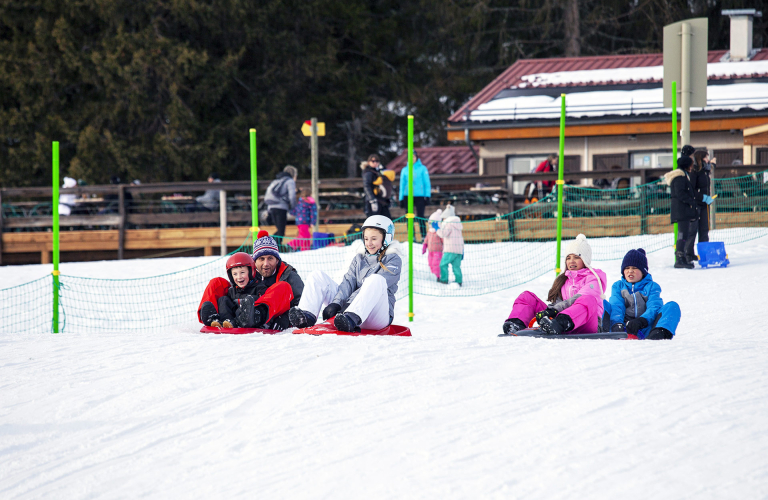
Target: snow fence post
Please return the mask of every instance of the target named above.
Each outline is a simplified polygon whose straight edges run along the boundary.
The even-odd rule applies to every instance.
[[[413,294],[413,251],[414,229],[413,196],[413,122],[414,118],[413,115],[408,115],[408,154],[407,158],[408,168],[408,212],[406,216],[408,223],[409,259],[408,277],[409,283],[409,322],[412,322],[414,317]]]
[[[672,138],[673,160],[672,168],[674,171],[677,167],[677,146],[678,142],[677,123],[677,101],[676,97],[677,91],[677,84],[675,80],[671,84],[672,125]],[[676,248],[676,243],[678,236],[678,224],[673,222],[673,255]]]
[[[53,306],[52,327],[53,333],[59,333],[59,287],[60,283],[59,260],[59,206],[58,202],[59,198],[59,141],[53,141],[52,146],[52,185],[52,210],[53,214],[52,231],[53,273]]]
[[[561,251],[562,229],[563,196],[564,184],[564,147],[565,125],[566,101],[566,93],[561,95],[561,109],[560,124],[559,147],[558,170],[558,179],[556,182],[558,189],[557,229],[557,252],[556,250],[557,259],[555,269],[556,275],[561,273],[560,265]]]
[[[258,223],[258,192],[257,169],[257,157],[256,134],[256,128],[251,128],[249,132],[250,136],[250,150],[251,172],[251,194],[252,216],[252,224],[250,229],[254,243],[259,230]]]

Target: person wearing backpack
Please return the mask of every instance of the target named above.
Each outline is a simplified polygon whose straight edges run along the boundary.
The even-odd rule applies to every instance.
[[[297,170],[294,166],[288,165],[276,177],[269,185],[266,192],[264,200],[277,229],[272,236],[278,238],[278,241],[281,245],[285,234],[285,230],[287,219],[287,213],[295,207],[297,202],[296,197],[296,186],[295,182],[298,174]]]
[[[389,208],[390,200],[393,193],[393,182],[395,175],[393,171],[383,169],[378,155],[373,154],[369,156],[368,160],[361,163],[363,186],[365,198],[365,204],[364,209],[367,217],[374,215],[382,215],[391,219]]]

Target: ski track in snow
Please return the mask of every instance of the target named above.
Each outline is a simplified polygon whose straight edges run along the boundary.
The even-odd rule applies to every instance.
[[[50,335],[8,334],[0,336],[0,499],[59,498],[569,498],[768,498],[768,434],[764,430],[768,413],[768,359],[763,325],[768,237],[728,248],[731,265],[725,269],[674,270],[670,251],[649,254],[651,273],[663,288],[662,298],[680,303],[684,317],[673,341],[556,340],[496,337],[516,295],[527,289],[545,296],[553,274],[496,294],[463,298],[415,297],[416,318],[411,339],[292,335],[226,336],[197,334],[200,325],[193,320],[167,332]],[[620,261],[596,262],[612,282],[619,278]],[[157,267],[193,265],[201,259],[167,259]],[[396,323],[407,324],[407,299],[397,303]],[[44,265],[2,269],[4,279],[16,272],[28,274]],[[98,275],[98,263],[77,265]],[[152,274],[143,260],[141,273]]]

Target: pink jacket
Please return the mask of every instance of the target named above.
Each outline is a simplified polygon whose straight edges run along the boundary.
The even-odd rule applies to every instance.
[[[443,252],[448,253],[463,254],[464,250],[464,243],[462,233],[462,226],[460,218],[456,216],[452,216],[445,219],[441,222],[440,229],[437,230],[437,235],[443,239]]]
[[[430,228],[430,230],[425,238],[422,249],[422,255],[428,250],[430,253],[435,252],[443,253],[443,242],[441,238]]]
[[[574,297],[578,295],[582,296],[591,295],[598,299],[601,306],[602,304],[602,296],[607,288],[607,278],[604,272],[599,269],[590,269],[586,267],[577,271],[565,271],[567,279],[560,292],[564,302],[558,303],[554,309],[562,310],[570,306],[575,301]],[[599,283],[596,274],[600,279]]]

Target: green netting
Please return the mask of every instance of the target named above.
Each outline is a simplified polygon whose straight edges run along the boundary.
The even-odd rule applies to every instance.
[[[459,288],[453,273],[449,273],[450,284],[439,283],[429,267],[427,254],[422,252],[422,228],[429,228],[425,220],[417,218],[414,227],[414,294],[437,296],[473,296],[494,292],[524,283],[555,270],[557,209],[556,195],[550,194],[542,200],[505,215],[483,220],[461,222],[465,248],[461,268],[464,282]],[[224,257],[193,268],[154,277],[116,280],[89,278],[66,275],[66,266],[61,276],[60,305],[61,331],[105,331],[148,330],[194,320],[202,292],[210,279],[224,275]],[[669,187],[656,182],[624,189],[597,189],[566,185],[564,190],[563,237],[564,242],[582,232],[589,238],[595,261],[621,259],[629,248],[644,247],[648,253],[667,248],[672,256],[673,238],[669,215],[670,204]],[[710,239],[731,245],[768,235],[768,171],[742,177],[713,180],[713,192],[718,194],[713,210],[716,229],[710,231]],[[52,331],[52,279],[48,277],[0,291],[0,307],[4,320],[0,326],[0,332]],[[322,248],[282,253],[282,258],[305,277],[318,268],[340,281],[360,243],[360,234],[350,238],[340,236],[321,242]],[[404,271],[408,266],[406,218],[395,219],[397,240],[406,242],[401,245]],[[407,296],[408,278],[405,272],[401,276],[398,300]],[[239,250],[251,251],[247,240]],[[287,250],[291,240],[286,237],[282,247]]]

